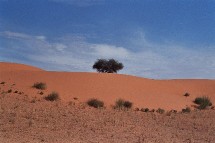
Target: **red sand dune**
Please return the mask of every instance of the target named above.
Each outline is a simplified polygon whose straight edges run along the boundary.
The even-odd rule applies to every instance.
[[[122,98],[134,102],[134,107],[147,107],[151,109],[163,108],[164,110],[179,109],[194,105],[192,101],[198,96],[209,96],[214,104],[215,102],[215,80],[154,80],[125,75],[115,74],[82,73],[62,72],[54,72],[46,71],[26,65],[10,63],[0,63],[0,142],[3,143],[80,143],[96,142],[103,143],[171,143],[213,143],[215,139],[215,113],[214,106],[207,110],[195,110],[189,113],[174,112],[166,112],[162,114],[132,110],[115,110],[111,109],[111,105],[113,105],[116,99]],[[91,98],[97,98],[103,100],[107,108],[96,109],[88,106],[84,103]],[[55,90],[59,93],[61,100],[54,102],[46,101],[43,97]],[[31,87],[36,82],[45,82],[47,85],[47,89],[42,91],[43,95],[39,94],[41,91]],[[187,97],[183,96],[185,92],[189,92],[191,96]],[[75,96],[79,100],[74,100]]]
[[[0,69],[1,73],[3,71],[15,71],[19,70],[26,71],[24,70],[33,71],[41,71],[43,70],[36,67],[31,66],[22,64],[10,63],[0,62]]]
[[[97,98],[104,101],[106,107],[110,107],[114,104],[117,99],[121,98],[133,102],[134,106],[139,108],[146,107],[152,109],[162,108],[168,110],[174,109],[179,110],[188,106],[193,106],[193,100],[198,96],[208,96],[215,103],[215,80],[186,79],[180,80],[156,80],[148,79],[126,75],[117,74],[95,73],[67,72],[61,72],[45,71],[34,67],[21,64],[7,63],[2,62],[0,65],[0,82],[4,81],[7,83],[4,90],[8,90],[12,87],[7,85],[15,84],[13,91],[14,90],[22,90],[26,94],[33,97],[36,96],[40,96],[37,89],[32,88],[32,85],[36,82],[45,82],[47,85],[47,89],[43,91],[45,94],[41,96],[44,96],[48,94],[53,91],[55,91],[59,93],[61,101],[65,102],[74,101],[74,97],[78,98],[78,102],[84,102],[91,98]],[[191,95],[188,97],[183,96],[187,91]]]

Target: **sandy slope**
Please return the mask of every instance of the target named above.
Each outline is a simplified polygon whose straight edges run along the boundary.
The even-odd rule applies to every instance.
[[[213,103],[215,103],[215,80],[153,80],[125,75],[113,74],[81,73],[57,72],[49,72],[33,67],[24,65],[7,63],[0,63],[0,83],[4,81],[6,83],[0,85],[0,143],[43,143],[51,143],[145,143],[213,143],[215,139],[215,109],[201,111],[199,110],[188,113],[169,113],[161,114],[150,112],[144,112],[131,110],[125,111],[115,110],[109,107],[114,104],[116,99],[121,98],[129,100],[133,102],[135,107],[149,107],[150,109],[163,108],[167,110],[175,109],[180,110],[185,107],[193,105],[193,99],[197,96],[206,95],[210,97]],[[107,108],[99,109],[91,108],[86,105],[85,101],[94,97],[103,100]],[[60,95],[61,100],[52,102],[44,100],[44,96],[52,91],[57,91]],[[40,95],[41,90],[31,88],[35,82],[46,82],[48,89],[41,91],[45,94]],[[191,94],[188,98],[182,95],[187,91]],[[79,100],[73,100],[74,96]],[[9,88],[13,91],[8,93]]]
[[[55,72],[43,71],[37,68],[29,66],[16,64],[4,63],[0,63],[0,82],[5,80],[6,84],[3,89],[7,90],[11,88],[14,90],[22,90],[26,94],[33,97],[38,96],[38,90],[32,88],[31,86],[36,82],[45,82],[48,88],[44,91],[45,95],[53,91],[59,92],[61,100],[66,102],[73,101],[74,97],[78,98],[78,102],[84,102],[90,98],[97,98],[103,100],[107,108],[114,104],[115,100],[120,98],[132,101],[134,103],[134,107],[163,108],[169,110],[173,109],[180,110],[187,106],[191,106],[194,104],[192,102],[196,96],[209,96],[214,103],[215,101],[215,80],[154,80],[125,75],[115,74],[82,73],[64,72]],[[182,96],[187,92],[191,93],[189,97]],[[15,87],[10,85],[15,84]]]
[[[13,63],[0,62],[0,69],[1,73],[3,71],[21,71],[19,70],[26,71],[26,70],[29,71],[42,71],[42,69],[28,65],[21,64]]]

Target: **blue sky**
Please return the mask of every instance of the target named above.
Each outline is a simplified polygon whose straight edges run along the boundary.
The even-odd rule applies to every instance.
[[[0,0],[0,61],[15,62],[33,65],[49,70],[66,71],[73,71],[92,72],[92,66],[96,59],[101,58],[114,58],[123,63],[125,67],[120,73],[150,78],[160,79],[173,78],[215,78],[215,1],[209,0],[108,0]]]

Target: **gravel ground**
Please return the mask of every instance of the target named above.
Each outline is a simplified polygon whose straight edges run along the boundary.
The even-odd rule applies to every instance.
[[[59,101],[50,102],[39,98],[32,99],[26,95],[12,94],[0,94],[0,143],[36,143],[40,142],[49,143],[128,143],[153,143],[157,142],[164,143],[213,143],[215,140],[215,110],[193,111],[190,113],[167,113],[161,114],[149,112],[145,113],[145,112],[131,110],[123,111],[111,109],[99,109],[91,108],[82,103],[77,103],[73,102],[67,103]]]

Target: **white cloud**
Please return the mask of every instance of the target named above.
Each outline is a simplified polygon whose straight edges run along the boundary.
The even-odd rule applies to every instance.
[[[92,44],[90,48],[92,48],[95,55],[98,56],[105,58],[112,58],[127,59],[130,57],[130,51],[129,51],[126,49],[122,47],[117,47],[112,45],[102,44]]]
[[[3,32],[0,33],[0,34],[8,38],[13,38],[16,39],[14,38],[23,39],[28,39],[32,38],[32,36],[22,33],[7,31]]]
[[[5,32],[0,32],[0,36],[1,35],[8,38],[19,39],[25,39],[25,40],[29,39],[36,40],[34,39],[41,40],[46,40],[46,37],[42,35],[38,36],[34,36],[23,33],[14,32],[8,31],[3,31]]]
[[[53,44],[55,48],[59,51],[66,51],[64,50],[68,47],[65,45],[60,43],[56,43],[54,44]]]
[[[124,64],[125,68],[120,73],[128,74],[150,78],[215,78],[214,70],[215,72],[215,47],[209,48],[209,52],[200,47],[198,50],[185,47],[174,44],[170,44],[158,45],[145,39],[145,36],[139,36],[139,41],[133,39],[138,39],[138,36],[134,37],[131,41],[138,42],[139,50],[137,51],[132,51],[126,48],[108,44],[88,43],[85,37],[77,36],[72,36],[62,37],[53,42],[48,41],[44,35],[40,37],[21,33],[7,31],[0,34],[0,35],[8,38],[12,41],[14,39],[18,39],[19,43],[10,44],[10,50],[6,47],[1,49],[0,57],[7,59],[12,59],[12,54],[19,55],[19,57],[15,59],[15,62],[23,61],[23,56],[27,64],[33,64],[42,68],[49,70],[78,71],[92,71],[92,64],[99,58],[115,58]]]
[[[44,36],[35,36],[36,39],[41,40],[46,40],[46,37]]]

